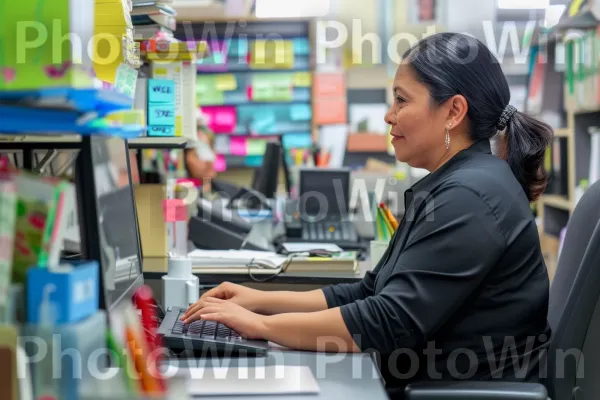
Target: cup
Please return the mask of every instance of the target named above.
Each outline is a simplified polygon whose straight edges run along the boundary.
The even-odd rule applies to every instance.
[[[377,240],[372,240],[370,243],[370,259],[372,264],[371,269],[375,267],[381,259],[386,251],[389,245],[389,241]]]

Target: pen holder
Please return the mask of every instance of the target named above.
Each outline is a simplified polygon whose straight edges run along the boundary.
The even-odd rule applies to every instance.
[[[373,269],[379,262],[383,257],[389,245],[389,241],[375,240],[370,241],[370,252],[371,268]]]
[[[50,327],[45,327],[37,325],[23,325],[23,335],[20,339],[28,357],[33,379],[36,398],[51,385],[58,398],[62,400],[79,400],[79,394],[87,388],[94,385],[103,376],[111,375],[107,371],[109,354],[106,350],[106,340],[107,318],[105,311],[99,310],[94,314],[76,323]]]

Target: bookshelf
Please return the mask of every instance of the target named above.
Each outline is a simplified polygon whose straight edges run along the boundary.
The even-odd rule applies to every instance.
[[[591,133],[595,127],[600,127],[600,25],[594,10],[598,8],[599,3],[590,1],[580,8],[569,6],[560,22],[551,30],[543,33],[544,40],[540,40],[533,46],[526,111],[552,125],[554,129],[554,140],[548,151],[545,165],[550,174],[549,186],[537,204],[542,246],[549,269],[553,270],[556,265],[561,235],[581,195],[600,172],[600,143],[595,142]]]
[[[281,140],[287,154],[296,149],[312,148],[314,131],[312,82],[314,68],[313,57],[312,20],[259,20],[250,18],[242,21],[187,21],[178,23],[174,37],[183,41],[206,41],[208,47],[206,57],[197,63],[196,92],[197,103],[208,120],[208,126],[214,133],[214,145],[217,156],[216,166],[221,173],[236,168],[252,169],[261,166],[267,140]]]

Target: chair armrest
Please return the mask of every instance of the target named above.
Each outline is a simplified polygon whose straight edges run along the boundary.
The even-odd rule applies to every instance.
[[[405,390],[405,394],[406,400],[547,400],[548,396],[546,388],[542,384],[498,381],[457,381],[455,382],[422,382],[408,385]]]

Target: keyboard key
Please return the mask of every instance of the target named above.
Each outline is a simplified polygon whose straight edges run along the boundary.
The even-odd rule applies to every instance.
[[[227,327],[225,325],[219,324],[216,333],[216,338],[228,338],[231,334],[232,331]]]

